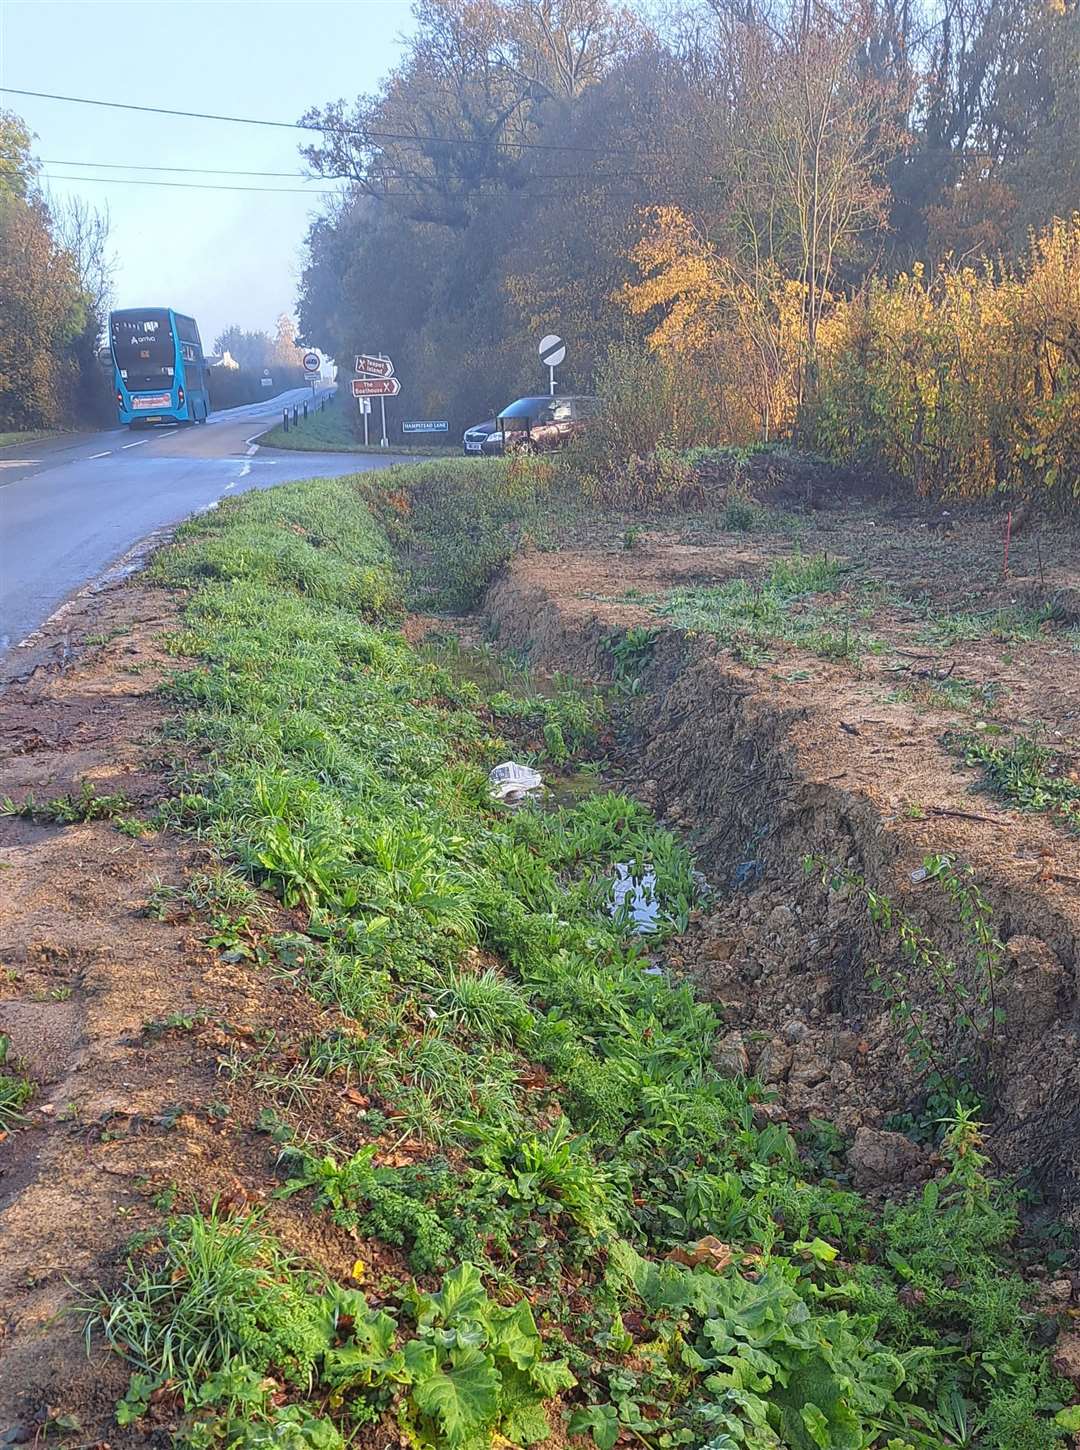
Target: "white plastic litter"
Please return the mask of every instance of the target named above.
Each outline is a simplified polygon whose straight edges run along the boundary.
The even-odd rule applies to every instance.
[[[647,868],[641,876],[634,876],[625,863],[617,863],[615,867],[615,879],[613,883],[611,912],[613,916],[621,912],[628,914],[638,932],[644,934],[657,931],[659,923],[659,902],[656,896],[656,876],[652,868]]]
[[[494,800],[512,803],[522,800],[541,789],[543,782],[541,774],[530,767],[510,761],[495,766],[489,774],[490,797]]]

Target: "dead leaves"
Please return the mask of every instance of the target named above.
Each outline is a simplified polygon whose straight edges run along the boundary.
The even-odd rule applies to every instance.
[[[734,1260],[735,1253],[731,1246],[719,1240],[715,1236],[707,1235],[689,1247],[677,1246],[666,1255],[667,1260],[690,1268],[705,1267],[717,1273],[723,1273]]]

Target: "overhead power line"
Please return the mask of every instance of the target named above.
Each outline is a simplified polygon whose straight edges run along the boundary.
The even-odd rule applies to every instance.
[[[229,192],[317,196],[340,196],[341,193],[325,188],[316,190],[303,188],[246,186],[215,183],[167,181],[142,178],[75,175],[60,173],[43,173],[43,180],[50,181],[86,182],[116,185],[162,187],[173,189],[197,189]],[[447,201],[461,200],[473,195],[491,198],[510,197],[532,200],[568,200],[567,191],[539,191],[484,188],[476,186],[470,192],[440,198]],[[385,187],[367,193],[378,199],[413,198],[429,200],[440,200],[439,193],[428,188],[393,188]],[[629,191],[607,193],[624,198],[641,200],[640,193]],[[667,188],[668,193],[691,194],[686,187]],[[549,178],[536,178],[543,182]]]
[[[0,93],[67,103],[190,119],[311,132],[322,135],[333,134],[358,137],[364,140],[389,141],[411,145],[444,144],[618,156],[639,154],[625,149],[585,147],[567,144],[399,133],[355,127],[326,127],[304,122],[288,122],[270,119],[186,111],[178,109],[149,106],[10,87],[0,86]]]
[[[94,167],[109,170],[123,170],[127,171],[181,173],[188,174],[257,177],[292,179],[307,179],[305,173],[298,171],[271,171],[201,167],[157,165],[52,159],[41,158],[41,165],[48,166]]]
[[[223,184],[183,182],[124,177],[83,176],[54,173],[44,173],[45,179],[51,181],[95,182],[118,185],[163,187],[183,189],[206,189],[233,192],[258,192],[266,194],[298,194],[312,197],[319,196],[334,196],[340,194],[329,189],[311,190],[306,188],[246,186]]]
[[[270,171],[200,167],[67,160],[42,158],[40,165],[160,173],[221,176],[231,176],[325,181],[330,178],[312,177],[302,171]],[[532,180],[544,182],[557,180],[602,181],[649,180],[654,179],[652,173],[624,171],[605,173],[593,171],[581,172],[545,172],[531,176]],[[436,175],[426,176],[418,172],[398,171],[367,177],[363,182],[368,185],[387,179],[421,182],[428,181],[473,181],[472,177],[460,172],[440,172]],[[354,178],[339,178],[344,181],[354,181]],[[493,182],[496,178],[484,178]]]

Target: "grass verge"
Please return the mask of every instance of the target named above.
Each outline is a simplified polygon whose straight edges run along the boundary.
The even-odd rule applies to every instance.
[[[0,449],[16,446],[20,444],[27,444],[61,435],[55,430],[27,430],[25,431],[0,431]]]
[[[291,423],[287,432],[280,423],[260,438],[262,444],[282,449],[300,451],[373,453],[391,452],[397,455],[436,456],[457,456],[461,451],[457,447],[436,445],[426,446],[391,441],[389,448],[384,450],[378,443],[366,445],[358,441],[350,416],[346,411],[347,404],[334,400],[324,410],[311,412],[308,418]]]
[[[760,1086],[714,1068],[717,1017],[645,950],[681,929],[700,897],[690,854],[635,801],[603,790],[570,807],[505,809],[488,800],[486,772],[507,748],[490,730],[492,713],[546,734],[546,709],[477,699],[478,687],[410,649],[394,628],[399,596],[385,541],[356,483],[309,481],[242,497],[186,525],[154,566],[157,580],[192,590],[173,649],[188,660],[167,687],[178,713],[173,733],[197,762],[182,781],[170,815],[227,863],[230,898],[246,879],[294,910],[292,929],[256,931],[257,961],[340,1014],[340,1027],[308,1040],[304,1071],[349,1085],[359,1104],[353,1131],[328,1143],[298,1105],[270,1097],[257,1124],[278,1167],[287,1211],[321,1216],[344,1239],[383,1245],[400,1267],[365,1293],[291,1261],[262,1220],[193,1214],[169,1220],[90,1319],[134,1368],[118,1418],[127,1423],[172,1402],[180,1438],[195,1446],[386,1444],[389,1437],[440,1450],[538,1443],[567,1431],[613,1445],[935,1450],[947,1444],[1039,1450],[1065,1438],[1053,1419],[1061,1404],[1015,1271],[1016,1200],[987,1176],[977,1125],[961,1110],[944,1133],[942,1174],[909,1202],[877,1209],[835,1180],[814,1182],[787,1128],[758,1113]],[[658,930],[645,942],[610,904],[618,864],[640,880],[654,876]],[[593,705],[560,716],[561,753],[591,740]],[[451,509],[465,489],[464,476],[446,485]]]

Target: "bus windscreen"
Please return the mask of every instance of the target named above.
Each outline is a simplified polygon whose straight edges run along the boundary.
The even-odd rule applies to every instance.
[[[115,362],[130,391],[161,386],[165,379],[171,377],[175,362],[175,341],[168,312],[155,310],[137,313],[113,314],[111,320],[111,339]]]

